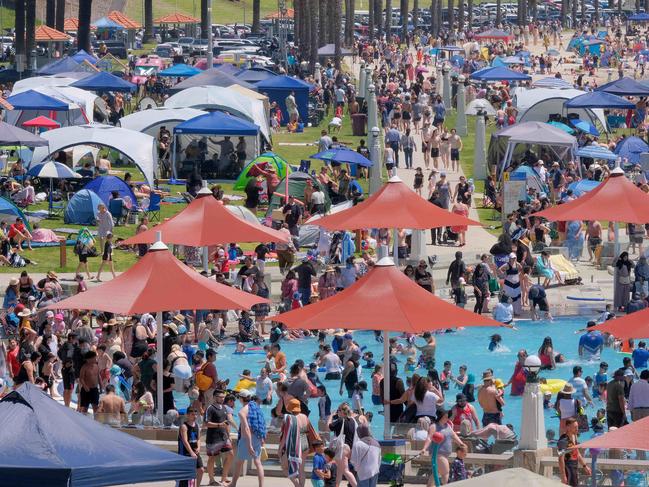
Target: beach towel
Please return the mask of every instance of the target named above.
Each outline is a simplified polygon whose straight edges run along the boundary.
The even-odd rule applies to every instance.
[[[251,430],[259,439],[264,440],[266,437],[266,426],[264,418],[263,413],[259,407],[255,402],[251,401],[249,404],[248,417],[248,422]]]
[[[296,416],[289,414],[285,414],[283,418],[283,423],[281,435],[285,438],[284,451],[287,457],[287,461],[288,478],[293,478],[298,476],[300,472],[300,466],[302,462],[301,454],[302,450],[300,437],[298,429],[298,422]]]

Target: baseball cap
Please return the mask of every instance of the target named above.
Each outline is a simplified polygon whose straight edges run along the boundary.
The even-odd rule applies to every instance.
[[[243,389],[238,393],[238,397],[243,398],[248,398],[252,396],[251,392],[247,389]]]

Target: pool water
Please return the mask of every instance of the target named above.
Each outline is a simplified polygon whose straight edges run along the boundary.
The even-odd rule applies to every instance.
[[[436,362],[440,371],[445,360],[452,362],[452,371],[456,375],[461,364],[467,364],[469,373],[474,374],[478,386],[481,382],[482,372],[488,368],[493,368],[495,377],[507,383],[513,371],[518,350],[526,349],[529,354],[536,354],[545,336],[552,336],[555,353],[562,353],[567,359],[566,363],[558,364],[556,370],[542,371],[541,376],[547,378],[569,380],[572,376],[573,365],[582,365],[584,370],[583,377],[596,375],[599,362],[588,362],[580,360],[578,353],[579,329],[584,328],[587,321],[594,316],[576,316],[556,318],[553,322],[521,320],[516,322],[517,329],[482,327],[464,329],[456,332],[436,335],[437,343]],[[234,355],[234,345],[225,345],[219,348],[216,364],[220,379],[229,378],[232,388],[236,383],[242,370],[249,369],[255,377],[263,364],[264,355],[256,354]],[[317,337],[291,341],[282,341],[281,345],[289,364],[300,358],[308,365],[318,349]],[[509,396],[509,388],[506,389],[503,423],[512,423],[516,432],[520,434],[522,398]],[[383,436],[383,416],[377,413],[383,407],[371,405],[371,369],[363,369],[362,379],[368,382],[369,391],[364,395],[363,404],[366,410],[374,413],[372,427],[378,438]],[[353,337],[365,351],[372,351],[377,364],[382,362],[383,344],[376,341],[372,331],[356,331]],[[332,401],[332,411],[343,401],[348,401],[346,390],[339,394],[339,381],[324,381],[324,373],[320,373],[320,379],[325,386]],[[623,356],[607,348],[600,359],[608,362],[610,373],[622,365]],[[558,431],[559,422],[553,409],[548,409],[545,414],[546,428]],[[495,333],[502,335],[502,348],[494,352],[488,350],[490,336]],[[455,403],[455,395],[461,392],[452,385],[446,393],[445,408],[449,408]],[[585,409],[589,418],[594,416],[597,409],[606,406],[599,400],[595,400],[595,405]],[[318,419],[317,399],[312,399],[310,403],[311,419]],[[399,354],[400,377],[405,378],[403,371],[405,359]],[[481,419],[482,413],[477,400],[474,404]],[[263,406],[269,419],[271,406]],[[417,338],[417,344],[423,344],[423,339]]]

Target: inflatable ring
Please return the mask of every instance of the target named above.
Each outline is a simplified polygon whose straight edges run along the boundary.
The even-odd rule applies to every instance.
[[[561,391],[565,385],[567,381],[560,379],[547,379],[545,384],[540,384],[539,388],[544,394],[548,392],[555,394]]]
[[[245,389],[248,390],[256,387],[256,383],[254,380],[246,379],[240,379],[237,383],[233,389],[235,392],[239,392]]]

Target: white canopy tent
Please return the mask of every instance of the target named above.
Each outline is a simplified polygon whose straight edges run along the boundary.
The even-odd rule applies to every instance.
[[[597,127],[601,131],[608,131],[607,128],[606,118],[602,109],[570,109],[566,111],[563,106],[564,102],[577,96],[585,94],[583,90],[570,89],[534,88],[536,89],[516,88],[513,94],[513,103],[516,107],[518,111],[517,122],[521,123],[533,121],[542,122],[548,122],[551,115],[557,114],[565,116],[569,113],[573,113],[578,115],[580,119],[587,120]]]
[[[47,86],[57,86],[55,87],[67,86],[94,73],[87,72],[72,72],[70,73],[63,73],[54,75],[40,76],[36,76],[19,80],[14,83],[13,90],[13,94],[30,89],[36,90],[34,89]]]
[[[49,147],[36,148],[31,164],[36,164],[45,160],[52,154],[60,150],[67,149],[77,145],[92,145],[108,147],[118,151],[133,161],[142,172],[149,185],[153,184],[158,161],[157,139],[146,134],[118,127],[100,124],[88,124],[57,129],[44,132],[41,136],[49,141]]]
[[[520,144],[543,146],[550,148],[555,154],[558,159],[564,159],[568,155],[570,159],[574,159],[574,153],[577,147],[577,139],[562,130],[546,123],[533,121],[513,125],[497,133],[497,137],[506,137],[508,141],[504,156],[498,168],[499,178],[511,163],[515,147]]]
[[[190,108],[180,108],[158,107],[135,112],[120,119],[119,124],[122,128],[142,132],[157,138],[160,126],[165,126],[168,131],[173,132],[173,128],[180,123],[185,121],[207,113],[206,111]]]
[[[262,135],[270,144],[271,140],[271,132],[267,113],[262,100],[248,96],[230,87],[206,86],[199,86],[186,89],[169,97],[165,102],[165,108],[178,108],[187,107],[204,110],[217,110],[226,111],[236,116],[256,124],[260,129]]]

